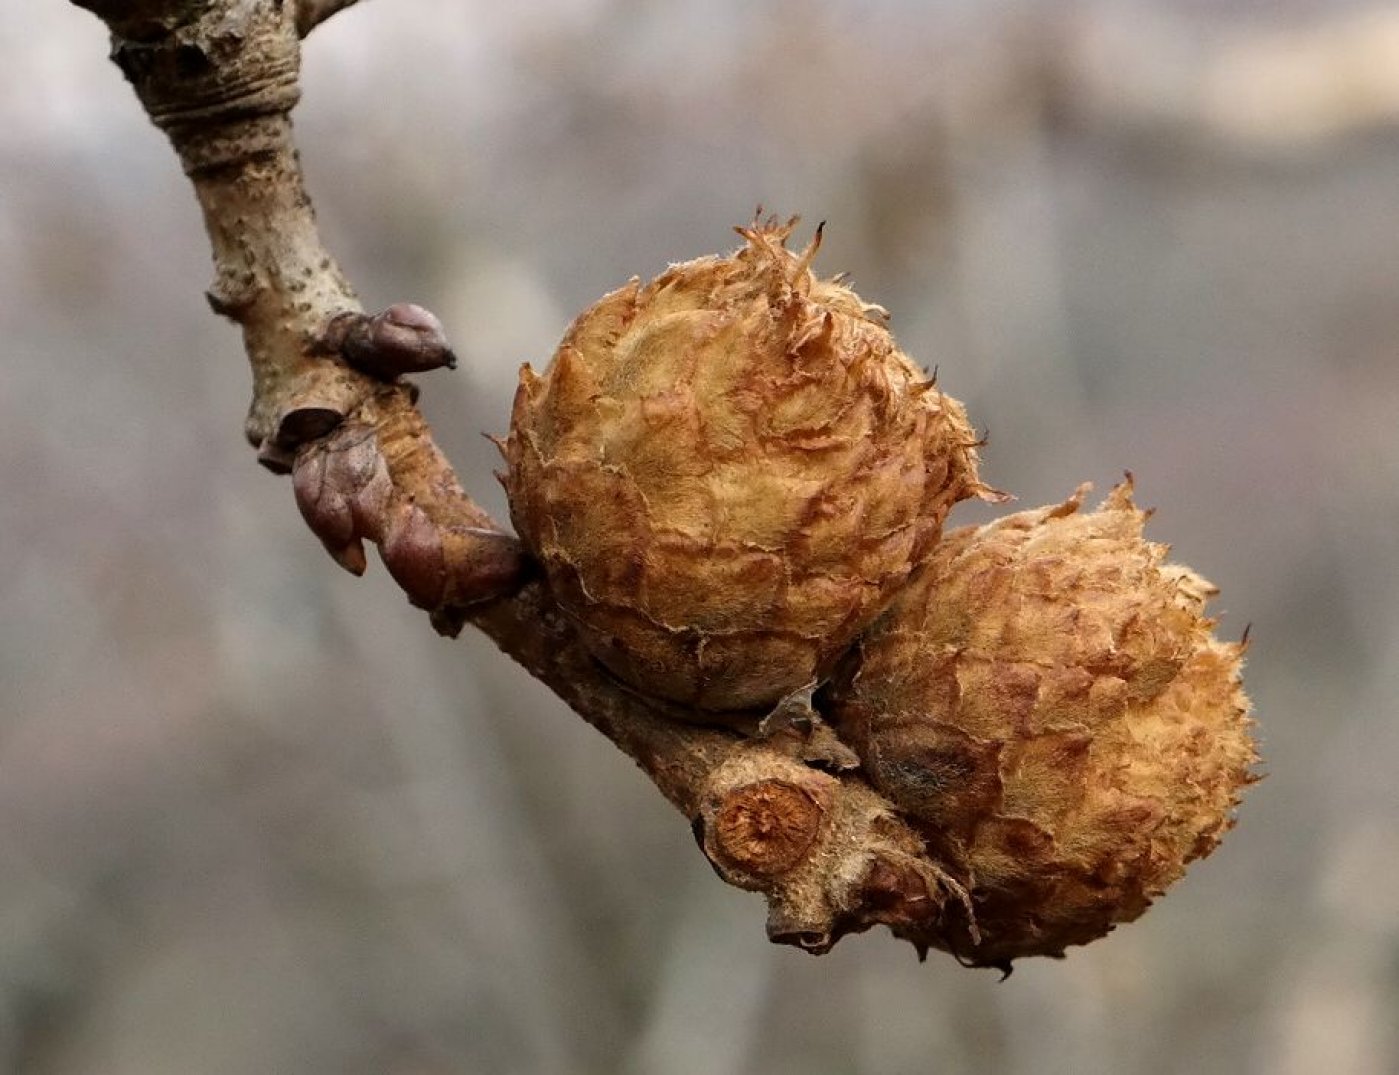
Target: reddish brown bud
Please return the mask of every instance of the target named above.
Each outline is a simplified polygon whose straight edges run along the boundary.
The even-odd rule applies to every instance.
[[[441,322],[433,313],[414,303],[398,303],[373,316],[357,312],[346,312],[336,317],[326,329],[325,346],[341,353],[350,365],[381,380],[391,381],[404,374],[422,372],[443,367],[454,368],[457,360],[449,345]]]
[[[518,588],[526,573],[529,562],[518,539],[501,531],[476,527],[454,526],[448,530],[447,548],[449,567],[446,591],[443,596],[443,604],[464,607],[501,596]]]
[[[327,478],[329,453],[320,445],[301,453],[297,458],[293,472],[293,488],[298,508],[310,529],[329,547],[342,547],[354,538],[354,518],[346,495]]]
[[[345,424],[319,447],[326,459],[326,481],[347,497],[357,496],[380,473],[386,473],[374,428],[365,424]]]
[[[327,550],[340,566],[355,576],[362,576],[367,569],[367,555],[362,541],[357,538],[345,545],[337,547],[326,544]]]
[[[381,548],[383,560],[394,579],[404,590],[413,604],[430,609],[441,604],[446,582],[446,562],[441,531],[428,515],[416,505],[410,505],[391,520]]]

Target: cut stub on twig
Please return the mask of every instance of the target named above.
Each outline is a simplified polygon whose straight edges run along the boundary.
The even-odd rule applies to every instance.
[[[700,845],[721,878],[734,886],[765,893],[768,903],[768,939],[822,955],[843,936],[885,924],[897,935],[914,941],[921,954],[945,930],[949,910],[963,923],[973,916],[965,889],[926,857],[922,840],[859,775],[838,776],[811,768],[773,743],[753,741],[738,747],[709,776],[695,826]]]

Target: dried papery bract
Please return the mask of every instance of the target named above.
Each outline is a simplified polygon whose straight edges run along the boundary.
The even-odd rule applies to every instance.
[[[921,939],[976,964],[1002,964],[1021,955],[1057,955],[1138,916],[1195,859],[1210,852],[1224,833],[1256,759],[1239,672],[1244,645],[1217,641],[1203,609],[1214,588],[1187,568],[1165,563],[1166,547],[1143,540],[1144,513],[1136,508],[1125,483],[1096,512],[1079,513],[1083,491],[1062,505],[1012,515],[984,527],[949,533],[885,618],[867,635],[833,687],[830,716],[860,756],[868,778],[921,830],[932,857],[969,890],[979,941],[966,918]]]
[[[990,492],[978,481],[973,433],[960,403],[944,394],[896,347],[882,313],[840,283],[816,279],[809,267],[820,237],[800,253],[785,248],[794,222],[738,229],[747,243],[735,255],[680,263],[644,286],[635,279],[576,318],[544,375],[523,369],[506,449],[512,518],[592,652],[620,678],[647,693],[710,711],[764,708],[816,681],[884,607],[937,538],[947,511],[959,499]]]

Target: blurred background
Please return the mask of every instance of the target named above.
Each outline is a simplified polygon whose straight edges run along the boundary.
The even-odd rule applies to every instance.
[[[464,367],[423,379],[425,407],[469,487],[504,518],[487,432],[503,432],[519,363],[545,363],[571,315],[630,276],[731,246],[756,205],[829,223],[818,269],[850,272],[864,297],[889,307],[899,339],[990,432],[983,474],[1030,507],[1133,470],[1156,539],[1221,586],[1222,635],[1252,630],[1249,675],[1269,778],[1250,792],[1233,835],[1141,920],[1061,961],[1023,961],[1009,982],[869,933],[819,959],[765,943],[761,899],[718,882],[676,816],[632,764],[479,638],[440,640],[377,566],[360,582],[338,570],[299,521],[288,484],[260,470],[240,433],[250,385],[237,333],[206,309],[209,256],[190,189],[113,65],[98,20],[60,0],[0,7],[0,1071],[54,1075],[578,1073],[1386,1073],[1399,1071],[1399,173],[1399,8],[1323,0],[1110,2],[917,0],[667,4],[622,0],[537,0],[512,14],[479,0],[372,0],[341,14],[308,41],[298,132],[327,239],[370,307],[412,298],[443,315]]]

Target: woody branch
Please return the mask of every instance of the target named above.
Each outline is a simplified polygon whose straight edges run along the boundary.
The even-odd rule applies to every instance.
[[[358,575],[366,566],[363,541],[371,541],[412,602],[428,611],[437,630],[452,635],[471,622],[635,761],[692,823],[702,849],[724,881],[767,896],[769,937],[820,953],[845,934],[883,923],[918,946],[960,947],[976,936],[964,892],[926,857],[921,840],[857,772],[832,763],[839,753],[792,729],[761,740],[705,726],[621,688],[590,659],[516,539],[497,526],[462,489],[416,406],[417,390],[400,375],[453,363],[438,319],[410,303],[368,317],[320,236],[293,142],[291,112],[299,97],[300,38],[353,0],[72,0],[102,18],[112,33],[112,57],[132,84],[148,115],[169,137],[202,209],[215,263],[209,305],[240,326],[253,375],[253,397],[244,428],[264,467],[293,474],[297,501],[307,522],[340,564]]]

